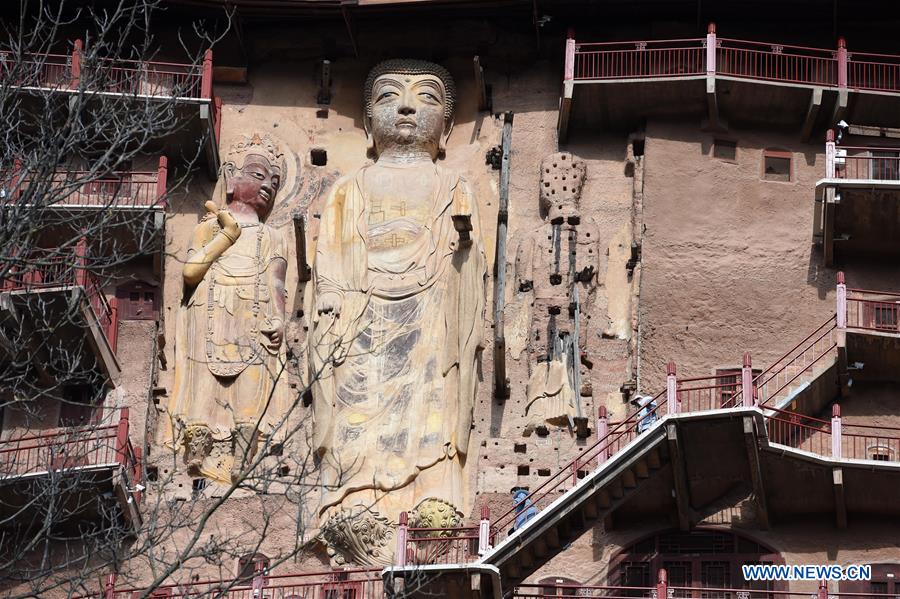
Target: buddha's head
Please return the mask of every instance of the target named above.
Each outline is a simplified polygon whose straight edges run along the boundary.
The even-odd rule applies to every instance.
[[[448,71],[439,65],[427,61],[408,59],[395,59],[381,62],[371,70],[365,84],[365,125],[370,152],[377,158],[386,152],[413,155],[425,152],[434,160],[444,152],[446,140],[452,128],[455,93],[454,82]]]
[[[286,170],[284,155],[277,142],[267,135],[261,138],[257,133],[251,137],[242,139],[231,147],[222,166],[222,172],[224,180],[225,198],[227,204],[241,203],[251,207],[263,222],[268,216],[272,209]]]
[[[581,194],[586,175],[586,165],[582,160],[568,152],[559,152],[548,156],[541,162],[540,193],[540,202],[542,210],[551,221],[558,221],[580,217],[579,206]]]

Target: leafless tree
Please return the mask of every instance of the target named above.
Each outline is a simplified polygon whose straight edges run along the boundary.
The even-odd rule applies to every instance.
[[[105,291],[140,267],[160,275],[165,247],[164,205],[169,195],[157,180],[165,165],[141,167],[164,146],[168,157],[168,190],[182,193],[203,176],[210,130],[196,130],[197,101],[185,108],[185,98],[203,100],[208,82],[204,54],[228,28],[230,15],[223,14],[215,27],[201,23],[185,26],[163,56],[154,34],[166,11],[161,0],[118,0],[87,7],[81,2],[24,1],[5,9],[0,54],[0,256],[0,407],[3,417],[0,440],[0,587],[8,597],[97,595],[109,573],[122,572],[117,586],[129,586],[128,564],[137,564],[143,596],[171,580],[189,582],[197,565],[222,564],[225,587],[246,583],[232,570],[236,557],[257,553],[274,526],[294,522],[286,547],[270,557],[269,569],[296,558],[304,549],[306,474],[314,470],[310,448],[304,446],[306,429],[299,390],[281,424],[296,450],[280,453],[268,443],[252,456],[246,456],[242,477],[209,496],[200,485],[191,490],[197,501],[185,501],[163,491],[176,486],[177,454],[153,456],[157,463],[172,462],[173,467],[151,483],[137,466],[142,448],[122,437],[121,410],[108,383],[110,373],[103,354],[114,353],[116,323]],[[230,536],[217,529],[215,514],[237,493],[245,496],[240,505],[256,518],[249,534]],[[147,402],[153,412],[151,399],[160,348],[153,347],[149,364],[128,364],[127,368],[148,368]],[[151,440],[155,423],[149,418],[147,436]]]

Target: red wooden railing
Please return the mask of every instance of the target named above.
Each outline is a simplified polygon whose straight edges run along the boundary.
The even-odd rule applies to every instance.
[[[60,207],[119,207],[129,208],[152,207],[166,208],[167,158],[161,155],[157,171],[130,171],[113,173],[99,177],[91,171],[59,170],[40,184],[37,191],[42,197],[37,199],[49,206]],[[25,171],[17,170],[3,178],[4,194],[0,201],[7,203],[25,202],[32,205],[36,200],[27,192],[36,180]]]
[[[852,328],[891,333],[900,333],[900,293],[884,292],[847,288],[847,327]]]
[[[848,53],[844,39],[839,39],[837,48],[830,49],[717,37],[715,24],[709,24],[707,38],[694,38],[593,43],[576,42],[571,33],[567,43],[564,79],[574,81],[598,81],[622,79],[645,79],[700,76],[716,74],[735,78],[884,92],[900,92],[900,56],[854,52]]]
[[[479,527],[438,528],[408,528],[407,545],[407,564],[423,565],[428,564],[445,564],[466,563],[478,559]]]
[[[24,87],[54,88],[71,88],[73,83],[72,68],[72,55],[54,54],[50,53],[42,54],[25,54],[17,59],[14,55],[8,52],[0,52],[0,81],[13,85]]]
[[[383,599],[384,591],[380,569],[350,569],[290,574],[274,574],[264,572],[250,579],[209,580],[180,584],[163,585],[153,589],[151,597],[179,599],[192,599],[196,597],[216,597],[222,599],[260,599],[264,597],[302,598]],[[90,596],[95,599],[132,599],[146,591],[141,587],[115,589],[115,577],[111,576],[104,593]]]
[[[763,582],[749,583],[757,588],[718,587],[710,584],[697,584],[689,586],[677,586],[669,584],[667,571],[661,568],[657,573],[657,586],[626,586],[567,584],[557,584],[549,581],[538,584],[522,584],[513,589],[512,594],[513,599],[554,599],[562,596],[599,597],[607,599],[663,599],[667,597],[709,599],[895,599],[896,594],[878,593],[859,593],[837,592],[828,589],[828,582],[821,581],[817,592],[775,590],[771,588],[759,588],[772,586],[773,582]]]
[[[892,462],[900,462],[900,428],[880,425],[876,426],[849,424],[845,422],[841,426],[841,454],[843,458]]]
[[[9,478],[44,472],[119,464],[123,468],[132,488],[141,478],[141,466],[139,454],[130,442],[128,408],[120,410],[120,418],[117,424],[62,428],[51,430],[43,433],[9,437],[0,441],[0,478]],[[140,501],[140,494],[135,494],[136,501]]]
[[[27,53],[18,56],[10,52],[0,53],[0,81],[11,85],[27,87],[77,89],[83,80],[94,91],[120,94],[186,98],[212,100],[212,50],[207,50],[200,64],[101,58],[91,63],[83,62],[84,52],[81,40],[75,40],[71,54]]]
[[[839,405],[833,405],[833,419],[828,421],[787,411],[773,409],[767,410],[766,423],[769,441],[819,455],[850,459],[895,462],[900,461],[900,428],[880,425],[863,425],[843,422]]]
[[[695,39],[642,41],[636,42],[584,43],[575,44],[574,80],[628,79],[633,78],[646,79],[677,76],[693,76],[706,74],[704,39]]]
[[[115,59],[99,59],[98,64],[93,70],[89,69],[82,70],[82,77],[92,74],[91,85],[98,91],[130,95],[177,97],[200,99],[209,96],[203,96],[203,65],[196,65],[177,63]]]
[[[832,354],[837,346],[836,329],[836,317],[832,316],[803,340],[753,378],[753,388],[756,395],[754,405],[772,405],[785,398],[794,390],[795,386],[803,383],[810,377],[816,367],[825,363],[827,357]],[[738,389],[728,404],[722,407],[735,407],[740,405],[743,400],[742,390]]]
[[[888,148],[853,146],[838,146],[835,158],[835,178],[844,179],[858,179],[882,181],[900,181],[900,148]]]
[[[848,54],[848,76],[847,83],[849,88],[864,90],[891,92],[900,91],[900,56],[868,53],[853,52]]]
[[[693,412],[732,407],[735,397],[741,389],[741,381],[739,376],[725,375],[715,375],[708,377],[700,377],[677,380],[677,399],[679,403],[678,412]]]
[[[716,57],[717,73],[733,77],[825,86],[838,86],[838,70],[837,59],[833,50],[723,38],[718,38]]]
[[[4,291],[26,291],[59,287],[82,287],[98,322],[113,352],[116,351],[118,321],[115,308],[107,299],[95,274],[90,271],[86,251],[86,241],[82,239],[73,253],[57,252],[50,250],[33,250],[26,256],[16,256],[7,267],[0,264],[0,269],[7,271],[0,281],[0,288]]]
[[[767,432],[770,442],[779,444],[821,455],[832,455],[831,422],[796,413],[772,408],[767,412],[766,421]]]

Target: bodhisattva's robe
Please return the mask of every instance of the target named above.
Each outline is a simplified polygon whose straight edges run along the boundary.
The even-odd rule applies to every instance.
[[[275,293],[283,293],[283,281],[276,282],[275,261],[287,261],[287,246],[283,233],[260,222],[242,226],[241,237],[214,262],[196,287],[186,287],[176,323],[175,391],[172,402],[172,415],[182,430],[196,426],[208,428],[214,441],[228,441],[237,425],[258,425],[260,434],[272,434],[289,405],[284,342],[274,353],[263,346],[268,340],[261,331],[276,321],[284,322],[284,314],[275,300]],[[195,229],[188,258],[212,240],[218,228],[215,217],[207,217]],[[228,482],[228,463],[215,467],[205,462],[201,471],[208,476]]]
[[[393,212],[371,207],[364,184],[366,167],[335,185],[321,218],[314,268],[315,295],[333,292],[340,296],[341,316],[313,313],[310,354],[314,394],[315,446],[323,455],[324,495],[320,513],[361,504],[395,521],[400,511],[411,510],[423,499],[433,497],[449,501],[459,510],[468,511],[463,467],[468,448],[476,383],[476,353],[481,344],[485,295],[485,262],[476,204],[464,179],[435,165],[432,195],[427,209]],[[461,246],[450,214],[469,212],[472,216],[471,244]]]

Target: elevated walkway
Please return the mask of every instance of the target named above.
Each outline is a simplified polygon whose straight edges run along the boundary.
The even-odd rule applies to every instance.
[[[710,24],[706,37],[664,40],[592,43],[576,41],[572,32],[567,40],[563,89],[559,111],[558,138],[564,144],[572,127],[624,128],[630,131],[647,117],[698,116],[712,130],[728,128],[728,123],[796,127],[805,141],[816,131],[822,131],[842,118],[855,122],[891,126],[900,125],[900,57],[848,51],[842,38],[836,49],[816,48],[717,37],[715,24]]]

